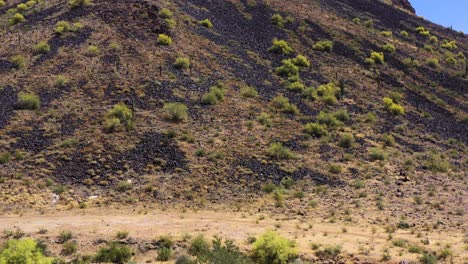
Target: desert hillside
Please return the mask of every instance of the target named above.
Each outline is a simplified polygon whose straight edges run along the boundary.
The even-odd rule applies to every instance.
[[[171,235],[174,241],[169,248],[172,262],[192,246],[184,232],[203,233],[210,238],[224,230],[223,238],[233,239],[240,248],[231,262],[187,252],[193,260],[202,263],[284,263],[298,257],[305,263],[385,262],[462,263],[467,261],[467,145],[468,140],[467,63],[468,38],[465,33],[442,27],[415,15],[410,1],[336,0],[131,0],[127,1],[107,0],[0,0],[0,229],[5,229],[4,242],[15,237],[15,232],[49,243],[51,248],[46,255],[75,263],[87,263],[82,254],[94,254],[102,243],[94,243],[104,235],[108,244],[117,231],[130,230],[119,242],[125,241],[136,263],[157,261],[162,241],[151,242],[148,232],[156,232],[153,237]],[[296,241],[299,252],[283,262],[263,261],[247,238],[270,229]],[[120,211],[119,218],[129,225],[113,221],[105,233],[86,226],[55,223],[52,219],[90,214],[103,221]],[[148,214],[150,219],[190,216],[186,230],[168,220],[168,228],[140,229],[128,226]],[[76,250],[67,255],[56,240],[61,231],[76,229]],[[203,222],[203,213],[210,219],[205,228],[194,228]],[[246,229],[230,229],[239,218]],[[39,234],[32,228],[50,228],[50,233]],[[155,247],[141,250],[148,243]]]

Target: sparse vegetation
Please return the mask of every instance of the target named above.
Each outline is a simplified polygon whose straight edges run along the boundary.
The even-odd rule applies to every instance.
[[[396,51],[396,49],[394,45],[388,43],[382,46],[382,50],[385,52],[391,53],[395,53]]]
[[[309,123],[304,126],[304,132],[314,137],[321,137],[326,135],[327,133],[326,126],[323,125],[318,123]]]
[[[10,56],[10,61],[16,69],[21,69],[25,67],[26,65],[26,61],[24,57],[20,55],[15,55],[11,57]]]
[[[9,20],[9,24],[13,26],[24,22],[26,21],[25,17],[20,13],[17,13],[13,15]]]
[[[45,54],[49,52],[50,50],[50,45],[45,41],[41,41],[35,46],[34,50],[36,54]]]
[[[190,67],[190,59],[182,57],[177,57],[174,63],[174,67],[177,69],[189,69]]]
[[[213,26],[212,22],[208,19],[203,19],[205,20],[202,20],[198,22],[199,24],[200,25],[201,25],[207,28],[212,28]]]
[[[329,40],[322,40],[315,43],[312,48],[315,50],[325,52],[331,52],[333,49],[333,42]]]
[[[297,256],[297,252],[295,248],[295,243],[284,238],[280,236],[276,233],[272,231],[268,231],[262,235],[254,242],[253,247],[252,254],[257,263],[262,264],[287,264],[291,260]]]
[[[395,115],[401,115],[405,114],[405,112],[404,108],[400,105],[394,102],[391,98],[387,97],[386,96],[383,100],[385,108],[387,111]]]
[[[53,259],[49,257],[45,257],[42,249],[39,247],[37,242],[31,239],[26,239],[18,240],[14,239],[8,241],[5,246],[0,249],[0,263],[11,264],[31,263],[46,264],[52,264]]]
[[[284,27],[284,21],[283,17],[280,14],[276,13],[278,14],[274,14],[271,19],[273,25],[275,25],[281,28]]]
[[[225,92],[223,87],[217,86],[212,86],[210,89],[210,91],[202,96],[201,103],[205,105],[214,105],[220,102],[224,101]]]
[[[294,52],[293,48],[284,40],[279,40],[275,39],[274,41],[273,39],[273,44],[271,48],[268,51],[275,53],[286,55],[288,55]]]
[[[96,255],[94,259],[94,261],[101,263],[116,263],[121,264],[126,263],[130,260],[132,256],[132,252],[130,248],[128,246],[119,244],[114,242],[108,246],[101,248]]]
[[[370,57],[365,60],[365,62],[372,65],[377,64],[384,64],[384,54],[382,52],[378,52],[372,51]]]
[[[283,95],[279,95],[274,98],[272,102],[274,107],[284,113],[289,114],[298,114],[299,112],[298,108],[294,105],[290,103],[288,98],[284,97]]]
[[[127,131],[133,129],[134,125],[134,118],[132,110],[128,108],[125,104],[119,103],[114,106],[107,114],[105,120],[105,124],[104,128],[108,133],[119,131],[123,129]]]
[[[157,39],[157,43],[160,45],[162,45],[166,46],[171,45],[173,41],[171,37],[165,34],[159,34]]]
[[[284,144],[277,142],[273,142],[275,143],[270,144],[270,147],[268,151],[268,155],[273,158],[279,160],[285,160],[294,158],[295,156],[291,150],[283,145]]]
[[[40,108],[40,99],[38,95],[31,93],[21,93],[20,95],[19,93],[18,106],[19,108],[25,110],[36,110]]]
[[[87,6],[91,4],[91,0],[70,0],[68,3],[70,8],[72,9],[82,7]]]

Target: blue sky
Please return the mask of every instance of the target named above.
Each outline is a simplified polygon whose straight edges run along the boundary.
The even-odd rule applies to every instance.
[[[447,27],[452,26],[454,30],[461,31],[468,34],[468,0],[410,0],[411,3],[416,10],[417,15],[424,17],[424,18],[433,22]]]

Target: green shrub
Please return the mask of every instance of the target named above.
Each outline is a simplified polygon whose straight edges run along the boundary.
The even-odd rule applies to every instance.
[[[401,36],[405,38],[408,38],[409,37],[409,33],[406,31],[404,30],[403,29],[400,33]]]
[[[173,41],[171,37],[165,34],[159,34],[157,39],[157,43],[160,45],[171,45]]]
[[[15,13],[9,20],[9,24],[13,26],[14,25],[18,25],[16,24],[22,23],[27,20],[25,18],[22,14],[18,13]]]
[[[187,111],[188,109],[186,105],[182,103],[165,103],[163,109],[168,113],[169,113],[171,121],[172,120],[178,122],[182,121],[187,120],[188,116]]]
[[[391,98],[387,97],[386,96],[383,100],[385,108],[387,111],[395,115],[401,115],[405,113],[405,111],[403,107],[394,102]]]
[[[172,255],[172,251],[171,248],[167,248],[163,247],[165,248],[160,248],[158,251],[158,255],[156,259],[156,260],[161,261],[169,261]]]
[[[318,138],[326,135],[327,133],[326,126],[322,125],[318,123],[309,123],[304,126],[304,132],[309,135]]]
[[[28,6],[26,4],[22,3],[18,4],[16,8],[18,12],[21,12],[22,13],[28,9]]]
[[[337,119],[332,113],[329,113],[321,111],[318,115],[316,119],[319,124],[327,125],[327,127],[332,128],[337,128],[337,127],[342,125],[342,122]]]
[[[10,161],[12,157],[11,153],[7,152],[5,152],[1,154],[0,157],[0,165],[3,164],[5,164]]]
[[[333,113],[333,116],[337,118],[339,120],[343,122],[346,122],[350,120],[350,118],[349,114],[346,109],[339,109]]]
[[[77,243],[74,241],[68,241],[64,243],[63,246],[61,253],[64,255],[71,255],[77,252]]]
[[[40,41],[34,48],[35,53],[38,54],[45,54],[49,52],[50,50],[50,45],[45,41]]]
[[[62,35],[68,32],[76,32],[80,30],[84,27],[81,23],[77,22],[78,23],[70,24],[69,22],[65,21],[58,21],[55,26],[55,28],[54,30],[56,34],[61,35]]]
[[[275,39],[274,41],[273,39],[273,44],[271,48],[267,51],[271,52],[286,55],[288,55],[294,52],[293,48],[284,40],[279,40]]]
[[[339,91],[334,83],[327,83],[329,84],[321,85],[316,89],[317,94],[321,99],[323,102],[329,105],[332,105],[337,103],[337,99],[336,95],[337,95]]]
[[[175,62],[174,65],[175,68],[178,69],[186,69],[190,68],[190,63],[191,65],[189,58],[179,57],[177,57]]]
[[[394,45],[388,43],[382,46],[382,50],[385,52],[391,53],[395,53],[396,51],[396,49]]]
[[[275,201],[275,206],[279,208],[279,207],[283,207],[284,203],[284,194],[282,189],[275,189],[273,193],[273,197]]]
[[[73,237],[73,235],[71,231],[62,231],[59,235],[57,239],[57,242],[60,244],[62,244],[66,242],[71,240]]]
[[[431,153],[430,155],[426,157],[426,159],[424,163],[424,167],[432,171],[433,172],[438,172],[442,173],[447,172],[450,170],[451,165],[449,161],[444,156],[439,153]]]
[[[457,65],[457,61],[453,55],[452,56],[448,56],[445,60],[446,63],[452,65]]]
[[[445,260],[448,258],[453,256],[453,252],[447,247],[443,248],[438,254],[438,256],[437,254],[438,259]]]
[[[356,24],[360,24],[361,20],[359,17],[356,17],[351,20]]]
[[[77,8],[90,5],[91,4],[91,0],[69,0],[68,4],[71,9]]]
[[[276,185],[270,182],[265,184],[262,187],[262,191],[266,193],[271,193],[276,189]]]
[[[353,135],[349,133],[346,133],[342,134],[338,143],[339,146],[343,148],[349,148],[353,147],[355,140]]]
[[[318,95],[316,89],[313,87],[309,87],[305,88],[303,92],[303,96],[307,97],[306,98],[311,100],[314,101],[318,99]]]
[[[284,27],[284,20],[282,16],[281,15],[277,13],[277,14],[272,15],[271,20],[273,25],[275,25],[281,28]]]
[[[430,253],[423,253],[419,260],[422,264],[437,264],[438,262],[436,257]]]
[[[255,98],[259,96],[259,94],[257,90],[253,87],[249,86],[245,86],[243,87],[242,87],[240,92],[242,97],[249,98]]]
[[[25,67],[26,63],[26,61],[24,57],[20,55],[15,55],[11,57],[10,56],[10,61],[16,69],[20,69]]]
[[[384,146],[389,147],[394,147],[396,145],[395,140],[395,138],[390,134],[384,134],[383,137]]]
[[[423,248],[420,247],[415,245],[411,245],[408,247],[408,251],[409,253],[418,254],[422,253],[424,251]]]
[[[133,112],[125,104],[121,103],[115,105],[107,114],[106,117],[105,131],[112,132],[120,130],[123,128],[128,131],[134,128]]]
[[[293,92],[301,92],[305,89],[305,85],[301,82],[299,81],[295,81],[293,82],[289,82],[286,87],[289,90]]]
[[[273,101],[273,106],[277,109],[278,109],[282,112],[288,114],[298,114],[299,112],[298,108],[294,105],[290,103],[288,98],[287,98],[282,95],[280,95],[273,98],[272,103]]]
[[[327,259],[330,259],[338,257],[341,254],[342,248],[340,245],[327,245],[329,246],[325,246],[322,250],[318,250],[315,254],[320,257]]]
[[[374,21],[370,19],[371,20],[368,20],[364,23],[365,27],[370,28],[372,28],[374,24]]]
[[[125,180],[121,180],[123,181],[119,181],[117,186],[117,190],[121,191],[122,192],[129,190],[130,190],[134,187],[133,186],[132,182]]]
[[[91,57],[94,57],[99,55],[100,51],[98,47],[93,45],[89,45],[91,46],[88,46],[86,54]]]
[[[329,40],[322,40],[315,43],[312,48],[315,50],[325,52],[331,52],[333,48],[333,42]]]
[[[108,246],[104,247],[99,250],[94,258],[94,261],[96,262],[103,263],[101,262],[108,263],[116,263],[121,264],[126,263],[130,260],[132,256],[132,252],[130,248],[128,246],[119,244],[114,242],[115,243],[112,243]]]
[[[205,255],[210,251],[210,247],[208,241],[207,242],[203,235],[199,234],[201,235],[197,235],[190,243],[190,245],[188,251],[191,255],[197,256],[201,256]]]
[[[9,240],[0,250],[0,263],[4,264],[29,264],[27,263],[36,264],[52,264],[54,259],[47,257],[43,256],[43,251],[39,246],[38,248],[38,243],[33,240],[28,238],[29,239],[15,240]]]
[[[164,19],[164,23],[168,29],[172,29],[176,27],[177,24],[175,20],[169,18],[165,18],[167,19]]]
[[[426,37],[430,35],[430,32],[423,27],[421,26],[420,26],[416,28],[416,31],[421,35]]]
[[[28,7],[29,8],[37,4],[38,3],[34,0],[30,0],[25,3]]]
[[[292,59],[293,64],[299,67],[306,68],[310,67],[310,62],[307,57],[306,57],[302,55],[299,55],[295,57],[297,58]]]
[[[173,14],[172,13],[169,9],[165,8],[162,8],[158,13],[159,17],[163,18],[164,19],[168,19],[172,18]]]
[[[0,1],[0,7],[2,7],[6,5],[5,1],[1,0]]]
[[[370,160],[373,161],[374,161],[378,160],[383,161],[387,159],[387,153],[385,153],[385,151],[380,148],[371,148],[370,151]]]
[[[124,239],[128,238],[129,232],[125,230],[121,230],[123,231],[118,231],[116,235],[116,238],[121,240]]]
[[[221,101],[224,101],[225,92],[223,88],[218,86],[212,86],[209,92],[203,95],[201,100],[202,104],[207,105],[214,105]]]
[[[291,260],[297,257],[297,251],[295,247],[295,243],[284,238],[272,231],[267,231],[256,240],[253,245],[252,254],[257,263],[262,264],[287,264]]]
[[[438,38],[436,36],[432,36],[429,38],[429,42],[433,44],[437,44],[438,42]]]
[[[207,28],[212,28],[213,26],[212,22],[208,19],[205,19],[200,21],[199,20],[198,24],[203,26]]]
[[[58,75],[57,77],[56,75],[55,82],[55,86],[61,88],[67,85],[69,82],[68,78],[62,75]]]
[[[40,108],[40,99],[38,95],[31,93],[21,93],[20,95],[19,93],[18,106],[19,108],[25,110],[36,110]]]
[[[411,58],[407,58],[403,60],[403,64],[408,68],[413,69],[419,67],[420,65],[418,60]]]
[[[289,59],[282,61],[282,66],[278,67],[275,71],[278,75],[286,77],[291,77],[298,76],[299,71],[299,67],[298,66],[294,64],[293,60]]]
[[[381,34],[382,36],[386,37],[390,37],[394,34],[390,31],[382,31]]]
[[[286,160],[294,158],[295,156],[290,149],[282,145],[282,143],[278,142],[273,142],[275,143],[271,143],[268,151],[268,155],[273,158],[279,160]]]
[[[329,172],[335,174],[340,174],[342,171],[342,167],[338,164],[330,164],[329,167]]]
[[[440,66],[439,59],[437,58],[428,58],[426,61],[426,63],[429,67],[434,68],[439,68]]]
[[[384,54],[382,52],[378,52],[372,51],[370,57],[365,60],[365,62],[372,65],[375,64],[384,64]]]
[[[442,48],[452,50],[457,49],[458,47],[455,40],[449,41],[448,40],[444,40],[441,46]]]
[[[270,115],[264,112],[262,112],[257,118],[257,122],[258,122],[263,125],[267,127],[271,127],[272,123],[272,121]]]

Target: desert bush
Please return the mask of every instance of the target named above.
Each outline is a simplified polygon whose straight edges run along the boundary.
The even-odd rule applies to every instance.
[[[345,109],[339,109],[333,113],[333,116],[337,118],[338,120],[342,122],[346,122],[350,120],[350,117],[348,111]]]
[[[293,48],[284,40],[279,40],[275,39],[274,41],[273,39],[273,44],[268,51],[271,52],[286,55],[288,55],[294,52]]]
[[[284,113],[289,114],[298,114],[299,112],[298,108],[295,105],[291,104],[288,98],[283,96],[284,95],[279,95],[274,98],[273,98],[272,102],[274,107]]]
[[[366,20],[368,21],[364,22],[365,27],[370,28],[372,28],[374,24],[374,21],[370,19],[371,20]]]
[[[295,183],[294,179],[292,177],[288,176],[285,176],[287,177],[282,178],[280,184],[284,189],[291,189]]]
[[[332,113],[329,113],[321,111],[318,115],[316,119],[316,121],[320,124],[326,125],[327,127],[331,128],[335,128],[342,125],[342,122],[337,119]]]
[[[356,24],[360,24],[361,20],[359,17],[356,17],[351,20]]]
[[[340,174],[342,171],[342,167],[338,164],[330,164],[328,169],[330,173],[336,174]]]
[[[282,143],[278,142],[273,142],[275,143],[271,143],[268,151],[268,155],[273,158],[279,160],[286,160],[294,158],[295,156],[290,149],[282,145]]]
[[[122,192],[129,190],[130,190],[134,187],[133,186],[132,182],[125,180],[121,180],[123,181],[119,181],[117,186],[117,190],[121,191]]]
[[[172,29],[176,27],[177,24],[175,20],[169,18],[165,18],[167,19],[164,19],[164,23],[168,29]]]
[[[106,118],[105,131],[112,132],[117,131],[123,128],[128,131],[134,128],[133,112],[126,105],[122,103],[118,103],[107,113]]]
[[[389,147],[394,147],[396,145],[395,140],[395,138],[390,134],[384,134],[382,140],[383,138],[384,146]]]
[[[407,68],[412,69],[419,67],[420,65],[418,60],[411,58],[407,58],[403,60],[403,63]]]
[[[450,55],[446,57],[445,62],[448,64],[452,65],[456,65],[457,63],[457,61],[453,55]]]
[[[190,68],[190,60],[189,58],[181,57],[176,58],[176,59],[174,63],[174,67],[177,69],[186,69]]]
[[[265,184],[262,187],[262,191],[266,193],[271,193],[276,189],[276,185],[273,183],[270,182]]]
[[[394,45],[388,43],[382,46],[382,50],[385,52],[391,53],[395,53],[396,51],[396,49]]]
[[[100,263],[113,263],[122,264],[126,263],[130,260],[132,256],[132,252],[130,248],[128,246],[119,244],[114,242],[109,245],[100,249],[97,253],[94,258],[94,261]]]
[[[12,156],[11,153],[7,152],[3,152],[5,153],[0,154],[0,166],[1,164],[5,164],[7,163],[11,160]]]
[[[446,159],[447,158],[439,153],[431,153],[431,154],[427,156],[425,160],[424,165],[425,168],[430,170],[433,172],[439,172],[443,173],[449,171],[451,166],[450,162]]]
[[[391,98],[387,97],[384,97],[383,101],[384,103],[385,109],[389,112],[395,115],[401,115],[405,113],[405,112],[404,108],[400,105],[394,102]]]
[[[437,44],[438,42],[438,38],[435,36],[430,36],[429,41],[429,42],[433,44]]]
[[[259,94],[257,90],[253,87],[249,86],[244,86],[243,88],[242,86],[240,93],[242,97],[247,98],[255,98],[259,96]]]
[[[36,110],[40,108],[40,99],[38,95],[31,93],[20,93],[18,97],[18,106],[20,109],[27,110]]]
[[[81,7],[90,5],[91,4],[91,0],[70,0],[68,3],[69,7],[72,9]]]
[[[327,83],[329,84],[320,85],[316,90],[317,94],[321,99],[324,103],[331,105],[336,104],[337,100],[336,96],[339,91],[334,83]]]
[[[342,134],[339,140],[338,145],[343,148],[349,148],[353,147],[355,140],[353,135],[349,133],[346,133]]]
[[[442,249],[441,249],[439,253],[437,254],[437,258],[441,260],[446,260],[448,258],[453,256],[453,252],[449,249],[451,248],[446,247]]]
[[[61,88],[67,85],[69,82],[68,78],[62,75],[58,75],[57,77],[56,75],[55,82],[55,86]]]
[[[208,242],[203,235],[200,234],[191,240],[188,251],[191,255],[198,256],[202,256],[207,254],[210,250],[210,246]]]
[[[80,30],[84,27],[81,23],[77,22],[78,23],[70,24],[69,22],[65,21],[61,20],[63,21],[58,21],[55,26],[54,32],[58,35],[62,35],[68,32],[76,32]]]
[[[382,36],[386,37],[390,37],[394,34],[390,31],[382,31],[381,34]]]
[[[91,45],[87,47],[86,54],[91,57],[94,57],[99,55],[100,51],[98,47],[94,45]]]
[[[45,54],[49,52],[50,50],[50,45],[45,41],[40,41],[34,48],[35,53],[38,54]]]
[[[372,51],[370,57],[365,60],[365,62],[372,65],[375,64],[383,64],[384,62],[384,54],[382,52],[378,52]]]
[[[158,255],[156,259],[156,260],[161,261],[169,261],[172,255],[172,250],[171,248],[167,248],[163,247],[158,250]]]
[[[165,8],[163,8],[158,12],[158,16],[164,19],[168,19],[172,18],[173,14],[172,13],[169,9]]]
[[[426,63],[429,67],[434,68],[439,68],[440,66],[439,59],[437,58],[428,58],[426,61]]]
[[[64,243],[63,246],[61,253],[64,255],[71,255],[77,252],[77,243],[74,241],[68,241]]]
[[[380,148],[379,148],[373,147],[375,148],[371,148],[369,152],[370,154],[370,159],[371,161],[375,161],[378,160],[383,161],[387,159],[387,153],[383,150]]]
[[[120,231],[118,231],[116,235],[116,238],[119,239],[126,239],[128,237],[129,233],[128,231],[124,230]]]
[[[277,14],[272,15],[271,20],[273,25],[275,25],[281,28],[284,27],[284,20],[282,16],[281,15],[277,13]]]
[[[300,54],[293,59],[292,60],[293,64],[299,67],[306,68],[310,67],[310,62],[306,56],[300,55]]]
[[[62,244],[66,242],[71,240],[73,237],[73,235],[71,231],[62,231],[59,235],[57,239],[57,242],[60,244]]]
[[[29,8],[37,4],[38,3],[34,0],[30,0],[25,3],[28,8]]]
[[[9,60],[13,65],[14,68],[19,69],[24,68],[26,65],[26,61],[24,57],[20,55],[13,55],[15,56],[11,56]]]
[[[273,193],[273,197],[275,201],[275,206],[278,207],[283,207],[284,203],[284,193],[282,189],[275,189]]]
[[[230,240],[226,240],[223,244],[222,238],[217,237],[212,240],[212,248],[205,252],[204,254],[197,256],[197,263],[215,263],[238,264],[248,264],[252,262],[249,259],[241,253],[238,247],[234,245],[234,242]]]
[[[325,52],[331,52],[333,48],[333,42],[329,40],[322,40],[315,43],[312,48],[315,50]]]
[[[420,26],[416,28],[416,30],[420,35],[425,36],[426,36],[426,37],[430,35],[430,32],[423,27],[424,26]]]
[[[223,88],[223,87],[216,86],[212,86],[210,89],[210,91],[202,96],[201,103],[205,105],[214,105],[221,101],[224,101],[225,92]]]
[[[406,31],[404,30],[403,29],[400,33],[401,36],[405,38],[408,38],[409,37],[409,33]]]
[[[20,24],[21,23],[27,20],[25,18],[22,14],[18,13],[15,13],[9,20],[9,24],[13,26],[14,25]]]
[[[27,238],[29,239],[15,240],[17,239],[7,241],[5,245],[0,249],[0,263],[11,264],[26,264],[30,263],[39,264],[53,264],[53,258],[45,257],[43,251],[34,240]]]
[[[341,254],[342,248],[340,245],[329,245],[327,246],[326,246],[322,249],[317,251],[315,254],[320,257],[322,258],[329,259],[335,258],[339,256]]]
[[[457,49],[458,47],[455,40],[450,41],[446,40],[444,40],[441,46],[441,47],[445,49],[452,50]]]
[[[427,252],[425,253],[423,253],[419,260],[422,264],[437,264],[438,262],[437,258],[432,254]]]
[[[326,126],[323,125],[318,123],[309,123],[304,126],[304,132],[309,135],[318,138],[326,135],[327,133]]]
[[[200,21],[199,20],[198,24],[203,26],[207,28],[212,28],[213,26],[212,22],[208,19],[205,19]]]
[[[297,76],[299,72],[299,68],[298,66],[294,64],[293,60],[289,59],[282,61],[282,66],[278,67],[275,71],[278,75],[288,77],[292,77]]]
[[[308,87],[304,89],[303,93],[302,93],[304,97],[313,101],[317,100],[318,99],[318,95],[316,89],[313,87]]]
[[[289,82],[286,87],[289,90],[293,92],[301,92],[305,89],[305,85],[300,81],[295,81],[293,82]]]
[[[160,45],[164,45],[166,46],[171,45],[173,41],[171,37],[165,34],[159,34],[157,39],[157,43]]]
[[[0,1],[0,7],[2,7],[6,5],[5,1],[1,0]]]
[[[434,51],[434,49],[432,45],[428,44],[424,44],[423,49],[428,52],[433,53]]]
[[[258,122],[263,125],[267,127],[271,127],[272,123],[272,121],[270,115],[264,112],[262,112],[257,118],[257,122]]]
[[[170,115],[170,119],[177,122],[187,120],[188,116],[188,112],[187,114],[188,109],[186,105],[182,103],[165,103],[163,109]]]
[[[22,13],[28,9],[28,6],[26,4],[22,3],[21,3],[17,5],[16,8],[18,12]]]
[[[256,260],[256,263],[263,264],[287,264],[291,260],[297,257],[297,251],[294,242],[282,237],[276,233],[272,231],[267,231],[256,240],[253,245],[252,254],[253,258]]]

